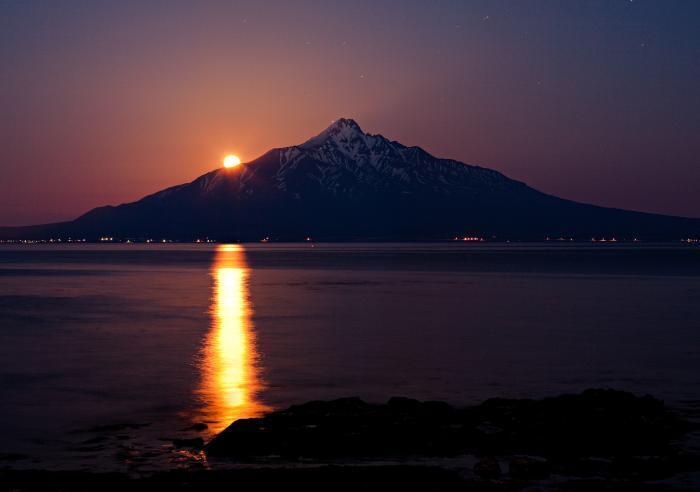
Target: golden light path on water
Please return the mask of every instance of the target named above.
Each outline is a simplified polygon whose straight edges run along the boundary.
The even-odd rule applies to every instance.
[[[211,274],[214,282],[211,310],[212,326],[205,340],[201,359],[202,384],[199,392],[204,406],[202,413],[212,432],[219,432],[236,419],[257,417],[269,409],[258,400],[258,394],[263,387],[259,372],[249,288],[250,270],[246,261],[244,248],[239,245],[218,245]]]

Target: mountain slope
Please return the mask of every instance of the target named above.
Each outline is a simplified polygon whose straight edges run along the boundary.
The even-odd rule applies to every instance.
[[[330,239],[440,239],[468,233],[518,239],[541,239],[546,235],[586,237],[608,235],[648,238],[676,238],[700,233],[700,220],[661,216],[586,205],[547,195],[492,170],[447,159],[438,159],[418,147],[408,147],[378,135],[365,134],[352,119],[339,119],[318,135],[300,145],[272,150],[255,160],[239,167],[212,171],[189,183],[169,188],[132,203],[97,208],[71,222],[41,226],[0,229],[0,237],[34,237],[67,236],[95,238],[104,235],[120,237],[163,237],[185,239],[207,236],[222,239],[255,240],[268,236],[283,239],[299,239],[306,236]]]

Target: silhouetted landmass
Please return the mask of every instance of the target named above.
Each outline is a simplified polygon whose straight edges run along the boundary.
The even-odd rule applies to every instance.
[[[208,237],[219,240],[257,241],[268,237],[274,240],[302,240],[307,237],[323,240],[444,240],[458,235],[541,240],[547,237],[609,237],[651,239],[676,239],[700,236],[700,220],[628,211],[579,203],[543,193],[493,170],[433,156],[419,147],[408,147],[379,135],[366,134],[353,119],[340,119],[320,134],[299,145],[271,150],[253,161],[236,168],[214,170],[188,183],[168,188],[132,203],[96,208],[70,222],[24,227],[0,228],[0,239],[86,238],[93,241],[101,237],[192,239]]]
[[[392,398],[387,404],[370,404],[356,398],[311,402],[268,414],[262,418],[237,420],[204,447],[214,469],[195,468],[164,471],[141,477],[116,474],[6,470],[0,472],[1,490],[414,490],[462,490],[485,491],[546,490],[592,491],[603,490],[693,490],[700,477],[700,456],[684,448],[684,437],[697,426],[668,409],[662,402],[650,396],[641,397],[615,390],[588,390],[583,393],[536,400],[522,399],[491,399],[475,407],[455,408],[444,402],[422,402],[405,398]],[[179,444],[196,448],[202,445],[199,439]],[[228,460],[239,468],[225,469]]]
[[[662,402],[650,396],[638,397],[626,392],[611,390],[588,390],[578,395],[567,395],[539,400],[491,399],[477,406],[457,409],[444,402],[425,402],[404,398],[392,398],[384,405],[370,404],[356,398],[312,402],[269,414],[262,418],[238,420],[212,440],[206,447],[207,454],[214,456],[230,456],[244,459],[274,455],[290,458],[332,458],[404,456],[418,455],[445,456],[468,453],[477,454],[503,454],[534,453],[550,458],[563,459],[596,456],[618,457],[640,455],[671,456],[674,451],[671,441],[679,438],[690,429],[687,423],[669,411]]]

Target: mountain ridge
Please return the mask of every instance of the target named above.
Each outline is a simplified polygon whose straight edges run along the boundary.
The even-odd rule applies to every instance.
[[[104,235],[116,237],[166,237],[176,239],[211,237],[232,240],[255,240],[265,237],[296,239],[307,237],[347,240],[364,239],[445,239],[468,233],[503,239],[541,239],[548,236],[586,237],[611,235],[650,238],[678,238],[700,233],[700,220],[621,210],[580,203],[549,195],[491,169],[433,156],[420,147],[404,145],[377,134],[365,133],[356,121],[341,117],[317,135],[297,145],[272,149],[252,161],[235,168],[219,168],[204,174],[187,183],[169,187],[129,203],[94,208],[70,222],[0,229],[0,238],[44,238],[55,235],[96,238]]]

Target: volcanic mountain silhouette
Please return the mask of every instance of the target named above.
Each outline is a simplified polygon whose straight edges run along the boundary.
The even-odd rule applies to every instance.
[[[546,236],[586,238],[608,236],[666,239],[700,235],[700,220],[635,212],[577,203],[543,193],[496,171],[448,159],[437,158],[418,147],[408,147],[379,135],[366,134],[354,120],[342,118],[338,120],[318,135],[299,145],[273,149],[256,159],[235,168],[214,170],[188,183],[168,188],[132,203],[95,208],[72,222],[0,229],[0,238],[23,238],[76,237],[92,239],[100,237],[193,239],[207,237],[223,240],[258,240],[264,237],[295,240],[310,236],[316,239],[339,240],[412,240],[445,239],[464,234],[510,239],[542,239]]]

